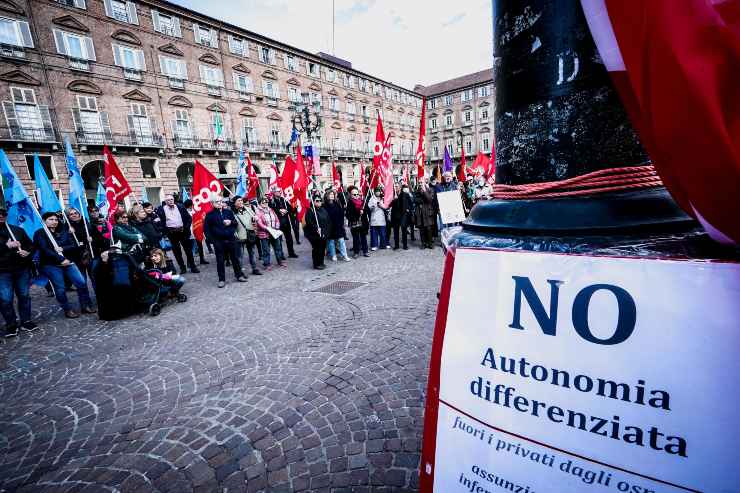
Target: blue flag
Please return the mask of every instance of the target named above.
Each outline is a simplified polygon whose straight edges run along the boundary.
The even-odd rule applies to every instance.
[[[142,203],[149,202],[148,194],[145,186],[143,186],[142,189]]]
[[[452,172],[454,168],[451,158],[448,151],[448,147],[446,146],[445,145],[444,156],[444,166],[443,171],[446,172]]]
[[[39,229],[43,227],[39,213],[35,209],[28,195],[21,182],[18,178],[4,151],[0,148],[0,173],[2,176],[5,207],[8,212],[8,216],[7,220],[9,224],[15,225],[23,228],[30,238]]]
[[[52,186],[41,163],[38,155],[34,155],[34,173],[35,181],[38,192],[39,209],[42,214],[46,212],[58,212],[62,210],[62,206],[57,195],[54,191]]]
[[[77,161],[72,150],[69,139],[65,136],[66,161],[69,179],[69,188],[68,205],[77,209],[83,214],[86,220],[89,220],[87,209],[87,204],[84,183],[77,165]]]
[[[109,205],[107,198],[105,189],[102,183],[99,180],[96,195],[95,204],[99,211],[102,217],[107,218]]]
[[[235,194],[237,196],[244,196],[247,192],[247,181],[246,162],[243,145],[240,150],[238,165],[237,180]]]
[[[300,135],[297,129],[294,127],[292,131],[289,143],[287,145],[287,149],[290,149],[291,145],[298,140],[298,139]]]
[[[190,199],[190,197],[185,187],[182,187],[181,192],[181,198],[182,202],[183,202]]]

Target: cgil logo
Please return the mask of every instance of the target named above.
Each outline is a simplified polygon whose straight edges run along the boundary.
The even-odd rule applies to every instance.
[[[637,310],[634,300],[630,294],[623,288],[609,284],[594,284],[583,288],[575,296],[572,307],[572,320],[573,328],[580,337],[589,342],[601,345],[615,345],[626,341],[633,333],[636,323]],[[542,331],[546,335],[555,336],[557,325],[559,290],[564,281],[554,280],[546,280],[550,287],[550,302],[549,313],[548,313],[528,277],[512,276],[514,283],[514,301],[512,322],[509,327],[521,330],[525,330],[521,323],[521,316],[522,294]],[[594,335],[589,326],[588,319],[589,305],[593,295],[601,290],[610,292],[614,297],[617,304],[618,314],[617,324],[612,335],[606,338],[600,338]]]
[[[193,208],[195,212],[199,212],[201,208],[201,204],[209,202],[212,194],[219,194],[222,190],[221,185],[219,181],[214,179],[208,185],[208,187],[201,188],[199,192],[192,197],[193,204]]]

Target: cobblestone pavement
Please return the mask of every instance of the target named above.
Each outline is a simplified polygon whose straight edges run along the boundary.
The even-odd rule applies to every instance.
[[[327,271],[312,270],[306,241],[297,248],[301,258],[241,285],[229,279],[225,289],[216,289],[215,260],[201,274],[188,276],[188,303],[166,306],[158,317],[140,316],[116,322],[103,322],[92,316],[68,321],[42,290],[34,289],[34,313],[43,329],[0,343],[0,492],[195,491],[307,491],[328,492],[413,491],[417,490],[424,395],[442,257],[438,250],[383,251],[349,263],[330,263]],[[341,296],[311,292],[338,279],[368,283]]]

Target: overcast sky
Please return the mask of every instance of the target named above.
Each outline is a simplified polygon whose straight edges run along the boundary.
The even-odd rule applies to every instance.
[[[491,0],[335,0],[335,56],[349,60],[354,68],[410,89],[417,83],[427,85],[492,67],[491,42]],[[331,54],[332,22],[332,0],[173,0],[179,4],[310,52],[326,51]]]

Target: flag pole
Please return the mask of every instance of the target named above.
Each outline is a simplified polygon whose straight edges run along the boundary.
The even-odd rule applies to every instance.
[[[59,247],[50,231],[48,229],[41,215],[34,204],[30,197],[26,196],[26,199],[30,205],[32,209],[36,214],[39,218],[43,228],[50,240],[50,241],[55,248],[59,248]],[[2,180],[0,180],[0,190],[5,198],[4,185],[2,184]]]
[[[6,219],[5,225],[10,237],[12,240],[12,241],[16,242],[18,241],[8,224]]]

